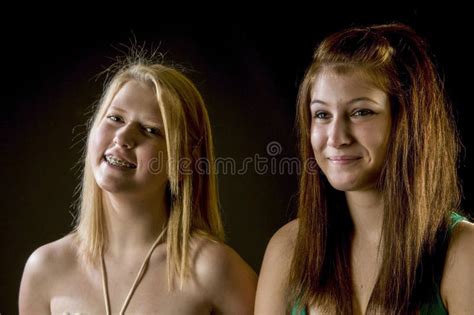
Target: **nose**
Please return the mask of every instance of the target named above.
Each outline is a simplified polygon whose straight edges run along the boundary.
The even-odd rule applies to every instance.
[[[330,126],[328,133],[328,145],[335,148],[339,148],[351,144],[353,139],[351,133],[350,124],[345,117],[335,117]]]
[[[114,138],[114,143],[123,148],[129,149],[133,148],[136,144],[135,134],[135,130],[131,124],[126,124],[121,127],[122,128],[117,129]]]

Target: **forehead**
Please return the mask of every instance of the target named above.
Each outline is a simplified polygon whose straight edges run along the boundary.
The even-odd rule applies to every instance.
[[[151,84],[135,80],[130,80],[123,85],[117,92],[110,103],[109,110],[118,110],[138,114],[141,116],[156,120],[161,120],[161,114],[155,90]]]
[[[321,70],[315,77],[311,86],[310,96],[312,100],[319,100],[330,103],[333,102],[342,102],[357,98],[362,98],[366,97],[385,102],[387,98],[387,94],[376,85],[368,74],[362,70],[354,70],[342,72],[338,72],[329,70]]]

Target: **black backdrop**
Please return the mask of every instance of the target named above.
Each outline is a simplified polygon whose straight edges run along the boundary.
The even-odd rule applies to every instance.
[[[380,13],[312,14],[298,21],[294,19],[255,20],[240,24],[220,23],[171,24],[157,23],[122,26],[112,23],[93,26],[85,21],[81,24],[67,23],[52,25],[35,23],[26,28],[19,27],[4,36],[3,92],[2,143],[2,205],[0,221],[1,240],[0,314],[17,314],[17,295],[23,267],[29,254],[38,246],[64,236],[71,230],[73,191],[78,182],[78,169],[73,167],[80,157],[86,112],[101,94],[103,76],[97,79],[96,75],[110,64],[124,44],[129,45],[130,39],[156,47],[165,55],[165,61],[177,63],[188,69],[187,75],[196,83],[207,103],[215,140],[216,156],[224,158],[233,158],[238,168],[246,157],[258,156],[269,158],[294,157],[296,152],[294,122],[297,87],[310,60],[313,49],[322,37],[348,26],[399,21],[411,25],[428,40],[440,71],[445,78],[447,92],[454,105],[461,135],[465,148],[460,170],[465,195],[463,206],[467,213],[473,213],[473,143],[469,136],[473,129],[471,121],[472,70],[469,43],[472,34],[469,19],[458,9],[438,8],[388,9]],[[297,183],[296,174],[272,174],[270,170],[261,175],[251,168],[243,174],[219,174],[220,199],[229,244],[258,272],[267,242],[275,231],[294,216],[294,203]],[[270,144],[276,151],[268,152]]]

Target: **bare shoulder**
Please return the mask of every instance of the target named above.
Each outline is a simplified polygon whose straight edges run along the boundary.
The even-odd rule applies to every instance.
[[[269,243],[269,247],[266,249],[275,249],[273,248],[280,249],[278,248],[285,250],[291,248],[293,248],[296,243],[297,236],[299,228],[299,220],[295,219],[286,224],[282,227],[274,234]]]
[[[41,246],[34,251],[30,256],[29,260],[41,262],[42,260],[47,259],[64,258],[70,256],[74,252],[75,244],[74,235],[70,234],[55,241],[46,244]]]
[[[446,305],[450,313],[457,314],[474,314],[474,306],[472,302],[474,299],[474,224],[466,221],[462,221],[457,225],[453,231],[447,253],[441,286],[441,294]]]
[[[266,267],[276,268],[280,270],[289,268],[293,255],[292,254],[296,243],[299,226],[299,222],[297,218],[282,227],[273,235],[268,244],[266,249],[263,268]],[[265,265],[265,262],[270,263],[270,264]]]
[[[71,266],[76,260],[76,247],[73,235],[68,235],[56,241],[44,245],[36,249],[30,256],[25,266],[25,271],[38,272],[44,273],[53,272],[56,274],[63,269]]]
[[[21,314],[30,314],[46,311],[45,307],[49,307],[49,303],[52,291],[56,283],[57,279],[61,279],[61,274],[65,272],[74,265],[75,257],[74,243],[72,235],[68,235],[56,241],[49,243],[38,248],[32,253],[26,262],[20,286],[19,305]]]
[[[299,221],[296,219],[286,224],[275,233],[269,242],[265,254],[260,273],[257,290],[255,310],[255,314],[281,314],[286,312],[286,300],[288,279],[299,227]]]
[[[192,251],[192,264],[195,268],[196,276],[206,282],[207,286],[211,285],[215,282],[221,283],[233,275],[252,277],[256,278],[256,274],[246,262],[241,258],[239,254],[229,246],[221,242],[198,236],[193,238]]]
[[[254,299],[257,279],[256,273],[252,269],[240,256],[236,251],[224,243],[212,240],[205,237],[198,236],[192,238],[191,251],[191,263],[200,288],[204,288],[208,299],[213,303],[214,311],[218,314],[253,314]]]

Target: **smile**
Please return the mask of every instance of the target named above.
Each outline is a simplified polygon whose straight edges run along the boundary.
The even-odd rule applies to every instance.
[[[107,163],[112,166],[123,168],[128,168],[135,169],[137,166],[134,164],[120,159],[111,155],[105,155],[104,158]]]
[[[353,156],[332,156],[334,157],[329,157],[328,159],[331,163],[339,165],[344,165],[353,163],[361,159],[361,157]]]

